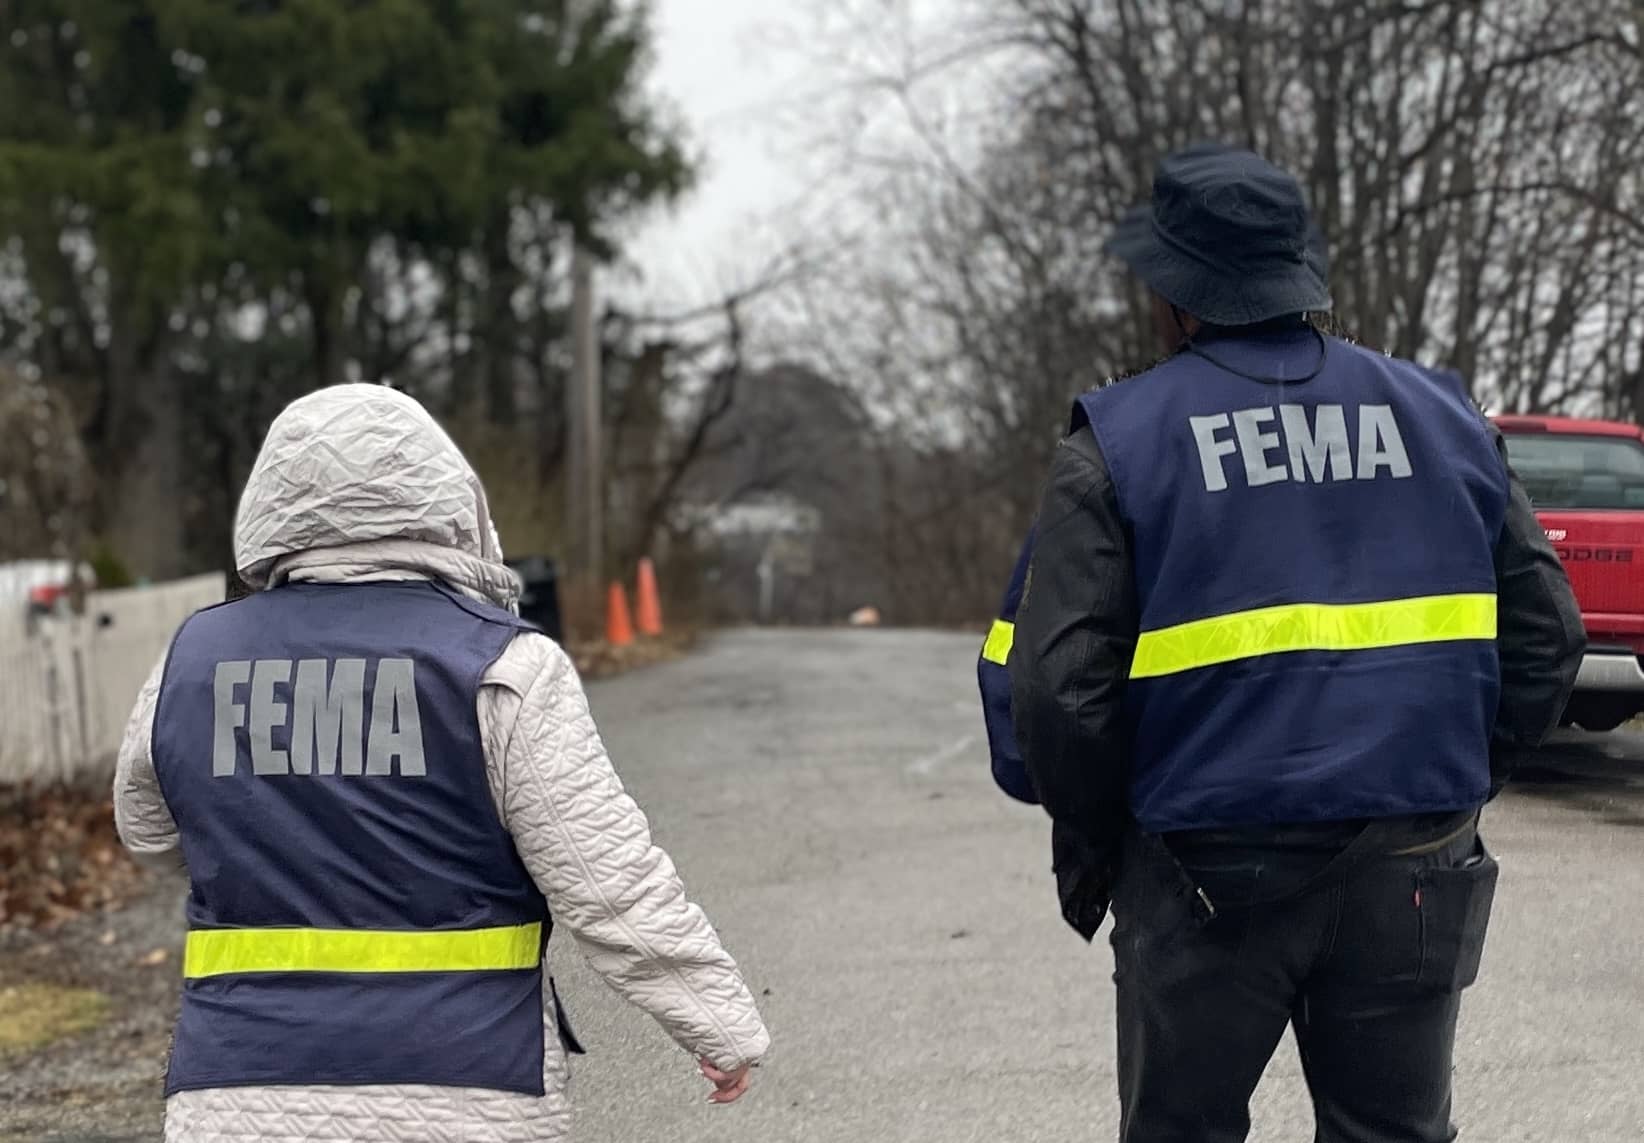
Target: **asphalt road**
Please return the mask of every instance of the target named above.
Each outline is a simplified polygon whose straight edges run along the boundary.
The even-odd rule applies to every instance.
[[[593,702],[620,770],[763,998],[776,1046],[750,1097],[730,1109],[701,1105],[705,1087],[646,1017],[627,1009],[560,947],[564,988],[590,1053],[575,1073],[582,1143],[838,1141],[1086,1141],[1117,1138],[1111,959],[1104,937],[1087,947],[1060,923],[1048,870],[1048,827],[1037,811],[1011,804],[991,786],[974,689],[974,637],[870,630],[864,632],[742,633],[719,638],[702,655],[598,687]],[[1465,1003],[1456,1073],[1457,1117],[1465,1140],[1636,1143],[1644,1134],[1644,758],[1644,737],[1562,737],[1487,814],[1485,832],[1504,870],[1482,978]],[[1256,1095],[1252,1140],[1295,1143],[1313,1138],[1311,1117],[1294,1052],[1287,1043]]]
[[[1038,811],[1012,804],[992,787],[974,690],[974,636],[894,631],[742,632],[715,638],[698,655],[595,686],[592,701],[619,769],[760,996],[776,1045],[750,1096],[731,1108],[711,1108],[690,1060],[590,974],[568,940],[554,939],[555,970],[578,1032],[590,1051],[574,1071],[579,1143],[670,1143],[1098,1141],[1117,1137],[1111,959],[1104,937],[1086,947],[1058,919],[1048,865],[1048,826]],[[1644,1136],[1644,917],[1644,736],[1564,737],[1486,815],[1486,834],[1504,869],[1482,980],[1465,1003],[1457,1072],[1457,1117],[1467,1141],[1635,1142]],[[82,1075],[74,1108],[45,1104],[53,1076],[37,1068],[25,1137],[70,1143],[158,1138],[158,1045],[103,1095]],[[1296,1143],[1312,1138],[1311,1118],[1294,1053],[1286,1044],[1255,1098],[1253,1140]],[[174,893],[162,893],[111,924],[148,933],[180,924]],[[63,1044],[53,1058],[99,1068],[97,1054]]]

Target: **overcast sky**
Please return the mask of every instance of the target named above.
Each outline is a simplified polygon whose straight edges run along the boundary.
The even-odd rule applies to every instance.
[[[762,255],[779,246],[781,205],[800,195],[804,186],[776,129],[780,105],[796,83],[796,61],[776,59],[768,44],[772,35],[787,25],[808,0],[654,0],[656,58],[650,87],[679,111],[701,166],[697,188],[675,210],[646,218],[630,248],[631,260],[643,268],[646,282],[623,284],[623,292],[635,291],[657,306],[688,305],[713,296]]]
[[[655,55],[648,88],[681,120],[700,171],[697,186],[677,207],[641,219],[626,244],[628,264],[607,278],[605,290],[637,308],[658,315],[695,308],[762,280],[801,243],[813,257],[818,243],[874,223],[861,213],[862,174],[842,154],[871,138],[877,151],[897,135],[895,110],[857,100],[848,84],[904,66],[906,51],[941,50],[946,34],[959,34],[957,17],[977,0],[652,0]],[[945,78],[934,73],[921,81],[923,92],[937,95],[934,121],[981,96],[984,68],[974,61]]]

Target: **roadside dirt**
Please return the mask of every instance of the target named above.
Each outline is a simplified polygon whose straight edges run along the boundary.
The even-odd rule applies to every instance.
[[[0,1029],[0,1140],[27,1140],[33,1143],[109,1143],[159,1139],[163,1109],[160,1084],[179,993],[184,884],[180,877],[144,878],[142,891],[119,906],[67,920],[46,931],[9,928],[0,932],[0,996],[9,993],[28,1002],[0,1008],[0,1026],[15,1025],[10,1038]]]

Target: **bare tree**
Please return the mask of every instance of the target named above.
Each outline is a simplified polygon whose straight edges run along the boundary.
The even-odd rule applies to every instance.
[[[1151,361],[1141,290],[1101,254],[1101,243],[1126,208],[1147,198],[1152,169],[1164,153],[1207,138],[1249,145],[1298,173],[1328,236],[1338,328],[1390,352],[1461,370],[1482,402],[1501,409],[1564,409],[1633,417],[1644,411],[1644,109],[1644,16],[1635,0],[1006,0],[974,4],[970,21],[922,32],[903,3],[874,50],[848,57],[855,74],[836,86],[853,107],[843,159],[855,165],[864,207],[850,219],[849,242],[881,254],[855,263],[807,313],[818,357],[870,396],[909,461],[893,465],[889,560],[943,576],[976,614],[988,608],[1030,517],[1047,456],[1077,392]],[[988,99],[951,116],[952,90],[974,88],[986,75]]]

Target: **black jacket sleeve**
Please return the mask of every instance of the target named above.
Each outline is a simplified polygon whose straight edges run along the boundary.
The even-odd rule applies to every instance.
[[[1518,757],[1539,745],[1559,721],[1574,685],[1587,642],[1580,613],[1566,574],[1532,508],[1527,495],[1509,466],[1510,497],[1503,528],[1494,553],[1498,596],[1498,653],[1501,677],[1501,697],[1493,736],[1491,766],[1494,791],[1500,791]],[[1496,445],[1506,464],[1506,442],[1498,430],[1492,429]]]
[[[1016,624],[1009,664],[1012,684],[1012,715],[1019,748],[1040,800],[1053,820],[1053,856],[1064,915],[1088,940],[1104,913],[1128,816],[1130,745],[1121,706],[1140,623],[1129,537],[1120,515],[1107,466],[1092,432],[1085,426],[1063,441],[1056,454],[1038,518],[1034,554]]]

